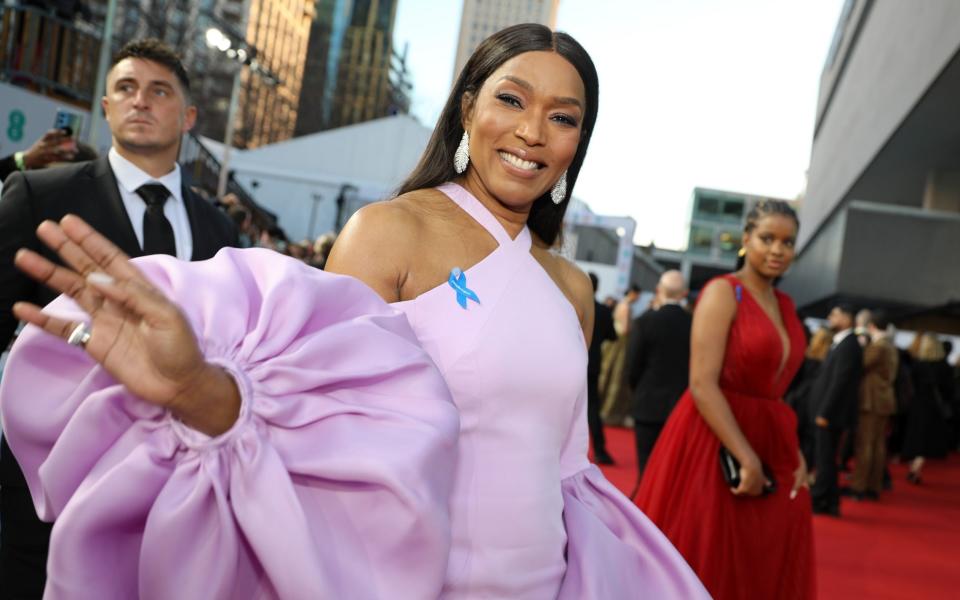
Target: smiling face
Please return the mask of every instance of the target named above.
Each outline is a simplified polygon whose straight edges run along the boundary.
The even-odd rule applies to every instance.
[[[176,148],[182,134],[192,128],[196,117],[196,108],[188,105],[183,89],[173,72],[165,66],[153,61],[137,58],[126,58],[117,63],[107,75],[107,93],[101,102],[115,142],[131,152],[147,154],[168,151]]]
[[[743,246],[746,251],[745,261],[747,266],[766,279],[774,279],[783,275],[792,263],[795,253],[795,244],[797,233],[797,223],[791,218],[781,214],[772,214],[761,217],[757,220],[754,228],[743,235]]]
[[[580,140],[586,104],[584,84],[573,65],[557,53],[548,51],[533,51],[520,54],[505,62],[488,78],[476,94],[463,98],[464,128],[470,135],[470,163],[466,176],[468,186],[484,191],[500,202],[514,209],[528,210],[534,201],[549,191],[573,161]]]

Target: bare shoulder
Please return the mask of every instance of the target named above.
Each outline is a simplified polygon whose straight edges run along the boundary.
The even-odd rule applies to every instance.
[[[698,299],[694,315],[705,313],[712,317],[725,317],[732,319],[736,312],[737,306],[737,300],[733,283],[724,277],[718,277],[707,284],[702,290]]]
[[[572,298],[575,299],[575,304],[580,314],[586,314],[588,311],[592,313],[594,302],[594,293],[592,283],[588,275],[573,262],[558,255],[553,255],[561,267],[566,284]]]
[[[409,202],[404,202],[399,198],[382,201],[369,204],[357,210],[345,225],[340,237],[359,236],[364,238],[381,236],[386,234],[397,235],[406,233],[416,227],[417,223],[416,217]]]
[[[355,212],[338,236],[329,256],[325,269],[330,272],[356,277],[372,288],[388,302],[399,300],[399,289],[408,271],[410,258],[413,254],[421,225],[419,218],[409,202],[394,200],[371,203]]]
[[[357,210],[345,225],[338,237],[334,250],[360,245],[368,252],[376,252],[380,250],[394,254],[403,250],[405,246],[417,240],[424,225],[423,210],[424,200],[431,199],[433,190],[418,190],[388,200],[371,203]]]

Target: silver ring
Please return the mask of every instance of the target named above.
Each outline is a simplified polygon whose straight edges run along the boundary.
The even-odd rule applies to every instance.
[[[92,335],[92,330],[89,324],[81,322],[72,330],[66,341],[68,344],[84,348],[89,341]]]

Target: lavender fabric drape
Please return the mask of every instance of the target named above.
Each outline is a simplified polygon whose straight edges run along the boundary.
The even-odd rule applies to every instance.
[[[183,425],[166,412],[131,395],[83,352],[33,327],[26,328],[11,353],[0,392],[0,406],[8,441],[25,473],[40,517],[54,522],[45,598],[358,598],[435,598],[441,590],[450,543],[448,499],[457,443],[458,417],[443,380],[402,316],[356,279],[327,274],[265,250],[225,250],[209,261],[188,264],[157,257],[138,259],[138,265],[154,283],[179,303],[196,332],[205,356],[232,372],[242,392],[241,417],[231,430],[213,440]],[[82,318],[82,313],[63,296],[47,308],[53,314]]]

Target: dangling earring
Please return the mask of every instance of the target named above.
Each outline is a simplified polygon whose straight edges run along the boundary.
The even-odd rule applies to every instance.
[[[457,174],[461,174],[465,172],[469,163],[469,135],[465,130],[454,156],[454,167]]]
[[[554,204],[559,205],[565,198],[567,190],[567,180],[566,182],[567,173],[565,170],[557,182],[556,182],[551,191],[551,198]]]

